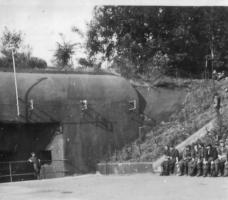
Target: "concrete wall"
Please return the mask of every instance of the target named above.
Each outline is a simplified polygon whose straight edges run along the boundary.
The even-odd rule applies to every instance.
[[[138,127],[140,126],[139,117],[140,109],[137,92],[127,81],[119,77],[108,75],[67,74],[39,74],[17,73],[18,86],[18,90],[20,101],[20,116],[16,116],[16,105],[13,73],[0,73],[0,122],[5,123],[34,124],[57,123],[61,124],[63,131],[62,137],[56,136],[52,143],[48,142],[40,143],[40,148],[43,144],[45,149],[52,149],[53,159],[66,159],[63,169],[68,173],[84,173],[95,170],[96,164],[99,160],[104,160],[108,153],[117,148],[121,148],[126,143],[138,137]],[[134,111],[128,111],[128,100],[137,100],[137,109]],[[80,100],[84,99],[88,100],[88,108],[85,112],[81,110]],[[34,101],[34,109],[30,111],[29,106],[30,99]],[[31,141],[28,136],[26,141]],[[8,135],[9,141],[12,135]],[[64,147],[59,151],[60,147]]]
[[[64,161],[63,134],[61,134],[57,131],[59,128],[59,124],[49,124],[51,123],[43,124],[8,124],[0,123],[0,162],[13,161],[26,161],[24,162],[12,162],[12,172],[15,174],[20,174],[33,172],[32,164],[28,163],[27,161],[31,156],[30,152],[35,152],[42,161],[42,167],[41,175],[44,177],[59,177],[64,175],[65,173]],[[50,158],[46,156],[43,152],[48,152],[51,156]],[[1,164],[1,170],[3,165],[8,169],[8,164]],[[0,174],[1,175],[10,173],[7,169],[6,172]],[[54,160],[51,162],[43,162],[45,160]],[[30,177],[24,176],[23,179],[26,179]],[[13,177],[13,181],[16,177]]]
[[[102,174],[108,175],[109,174],[126,174],[143,173],[154,173],[153,167],[153,163],[149,162],[130,162],[128,163],[99,163],[97,166],[97,171]]]
[[[172,89],[160,87],[155,88],[139,87],[135,87],[142,96],[146,102],[145,107],[145,113],[157,122],[165,121],[168,120],[169,116],[174,112],[181,108],[187,94],[187,89],[185,88],[180,88]]]

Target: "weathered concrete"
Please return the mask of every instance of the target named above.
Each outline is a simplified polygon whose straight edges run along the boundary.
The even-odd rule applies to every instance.
[[[188,177],[168,176],[167,177],[148,174],[136,174],[138,175],[116,176],[87,175],[78,177],[70,177],[47,180],[35,181],[19,182],[15,183],[1,184],[0,188],[1,200],[80,200],[152,200],[150,199],[159,200],[226,200],[228,197],[228,179],[223,177],[219,178]]]
[[[27,160],[30,151],[51,150],[53,159],[65,159],[67,162],[63,171],[67,171],[69,174],[78,173],[84,173],[95,170],[96,163],[101,160],[105,160],[106,156],[112,152],[112,150],[120,148],[125,144],[138,137],[138,128],[140,125],[139,113],[143,111],[139,102],[138,95],[135,89],[124,79],[116,76],[103,74],[99,75],[80,74],[20,73],[17,74],[18,86],[18,90],[20,101],[20,116],[16,116],[16,103],[13,73],[5,72],[0,72],[0,91],[1,95],[0,102],[0,122],[5,126],[18,124],[17,128],[0,134],[5,138],[4,145],[0,139],[0,150],[15,152],[14,160]],[[52,131],[46,135],[44,130],[37,128],[37,124],[50,124],[54,127],[56,124],[62,127],[62,131],[59,135]],[[135,111],[129,111],[128,107],[130,100],[136,100],[137,105]],[[88,109],[82,112],[80,100],[88,100]],[[28,125],[34,127],[32,131],[26,128],[19,128]],[[34,109],[31,111],[29,103],[33,99]],[[15,147],[24,145],[28,147],[21,149],[15,149]],[[23,132],[23,137],[18,133]],[[24,152],[18,152],[19,150]]]
[[[144,173],[152,173],[154,172],[153,167],[153,163],[151,162],[127,162],[123,163],[99,163],[97,166],[97,170],[99,173],[108,175],[109,174],[127,174]]]
[[[167,121],[172,113],[178,111],[182,107],[186,97],[187,93],[187,89],[185,88],[176,88],[172,89],[160,87],[144,87],[136,86],[135,88],[137,89],[144,99],[146,103],[145,109],[145,113],[158,123],[162,121]]]

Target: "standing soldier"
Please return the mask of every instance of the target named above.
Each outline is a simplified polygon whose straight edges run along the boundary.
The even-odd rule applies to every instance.
[[[33,153],[32,151],[31,156],[28,160],[28,162],[32,163],[33,165],[34,170],[36,178],[39,179],[40,179],[40,172],[41,166],[40,161],[36,156],[34,152]]]

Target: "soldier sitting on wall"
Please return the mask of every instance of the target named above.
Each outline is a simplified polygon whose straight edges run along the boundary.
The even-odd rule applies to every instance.
[[[28,160],[28,162],[32,163],[33,165],[34,170],[36,178],[39,179],[40,179],[40,175],[41,163],[39,159],[37,158],[35,153],[33,152],[32,151],[31,156]]]
[[[177,149],[176,150],[172,144],[170,147],[170,157],[169,166],[170,174],[174,174],[174,171],[176,163],[180,162],[179,161],[179,151]]]
[[[228,175],[228,141],[226,138],[225,147],[226,151],[225,149],[226,153],[225,151],[226,156],[226,160],[224,166],[224,172],[223,176],[227,177]]]
[[[196,143],[192,145],[191,152],[191,159],[188,164],[188,175],[193,176],[195,176],[197,172],[197,165],[199,154],[198,144]]]
[[[224,169],[226,160],[227,148],[226,150],[225,145],[223,141],[221,140],[220,140],[218,148],[218,163],[217,170],[218,176],[223,176],[224,174]]]
[[[162,162],[161,167],[161,173],[160,175],[162,176],[171,174],[170,173],[170,168],[169,170],[170,164],[170,150],[168,145],[167,144],[164,148],[164,152],[165,160]]]
[[[191,146],[189,145],[187,146],[186,146],[183,152],[182,160],[179,162],[180,168],[180,173],[181,171],[180,175],[188,175],[188,164],[191,159]]]
[[[202,176],[203,172],[203,160],[205,153],[205,148],[204,143],[198,143],[198,147],[197,162],[197,176]]]
[[[209,143],[206,147],[205,156],[204,154],[203,170],[203,176],[205,177],[209,175],[214,176],[216,176],[216,173],[214,172],[215,168],[214,166],[218,164],[216,163],[215,163],[218,157],[218,153],[216,148],[212,147],[211,143],[210,145]]]

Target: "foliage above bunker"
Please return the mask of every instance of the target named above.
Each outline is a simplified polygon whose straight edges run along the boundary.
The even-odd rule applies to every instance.
[[[214,67],[219,70],[227,70],[228,63],[227,56],[227,51],[226,47],[228,42],[228,31],[227,27],[228,7],[178,7],[156,6],[97,6],[94,10],[94,16],[89,25],[87,48],[90,56],[95,56],[102,53],[105,59],[113,59],[117,68],[121,66],[120,73],[126,77],[132,74],[151,74],[156,67],[162,71],[169,74],[175,73],[176,69],[185,72],[189,76],[192,74],[201,74],[205,69],[205,63],[207,59],[207,70],[212,71],[212,59]]]

